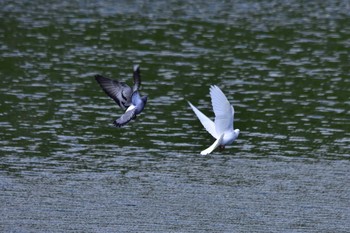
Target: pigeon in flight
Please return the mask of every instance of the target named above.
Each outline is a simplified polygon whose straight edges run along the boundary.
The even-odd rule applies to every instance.
[[[114,125],[118,127],[120,127],[126,124],[131,120],[137,117],[135,116],[139,114],[140,114],[144,108],[146,104],[147,100],[147,96],[140,97],[140,95],[138,91],[135,91],[132,95],[131,105],[130,105],[122,116],[113,122]]]
[[[201,155],[206,155],[210,153],[218,147],[224,149],[226,145],[231,144],[238,136],[241,130],[233,128],[234,116],[234,109],[227,99],[223,92],[216,86],[214,85],[210,87],[210,93],[213,110],[215,114],[215,120],[214,122],[211,120],[189,102],[188,102],[190,106],[197,116],[200,121],[204,127],[216,140],[211,146],[201,152]]]
[[[133,88],[129,87],[126,83],[104,77],[100,75],[96,75],[95,78],[96,80],[107,95],[111,98],[118,104],[121,109],[126,110],[124,114],[119,118],[112,123],[116,126],[120,127],[128,123],[132,119],[136,118],[136,115],[140,114],[144,108],[146,104],[147,100],[147,96],[140,97],[139,90],[141,83],[140,69],[138,65],[135,65],[133,69],[133,76],[134,84]]]

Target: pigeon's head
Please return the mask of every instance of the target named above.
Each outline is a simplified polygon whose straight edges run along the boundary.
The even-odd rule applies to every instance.
[[[141,97],[141,99],[144,104],[145,105],[146,105],[148,97],[149,96],[145,96]]]

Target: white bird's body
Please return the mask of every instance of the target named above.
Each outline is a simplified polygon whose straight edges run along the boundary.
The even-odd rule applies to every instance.
[[[210,87],[210,93],[214,114],[215,112],[215,118],[214,122],[211,120],[189,102],[188,102],[190,106],[197,116],[200,121],[204,127],[216,140],[211,146],[201,152],[202,155],[206,155],[210,153],[218,147],[224,148],[226,144],[227,145],[232,143],[238,136],[240,131],[239,129],[234,129],[233,125],[234,119],[234,108],[229,102],[224,94],[217,86],[214,85]]]

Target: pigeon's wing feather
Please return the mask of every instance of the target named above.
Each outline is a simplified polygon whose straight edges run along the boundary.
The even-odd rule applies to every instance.
[[[189,102],[188,102],[190,106],[197,116],[200,121],[204,127],[214,138],[218,138],[218,135],[217,135],[214,122],[211,120],[206,116],[199,110]]]
[[[114,80],[104,77],[100,75],[96,75],[95,78],[96,80],[107,95],[113,99],[122,109],[126,109],[130,105],[132,92],[131,88],[126,84],[125,83]]]
[[[214,150],[221,144],[224,134],[221,134],[219,138],[218,136],[218,138],[211,146],[206,149],[202,151],[201,150],[201,155],[205,155],[209,154]]]
[[[131,105],[128,109],[120,118],[116,119],[113,123],[116,127],[120,127],[126,124],[134,118],[135,118],[136,114],[136,110],[135,106]]]
[[[234,112],[232,107],[224,94],[216,85],[212,86],[211,85],[210,92],[212,102],[213,110],[215,114],[215,123],[216,133],[219,135],[223,134],[224,132],[232,129],[233,127],[233,116]]]
[[[141,84],[141,80],[140,69],[139,65],[135,65],[133,69],[133,82],[134,80],[133,92],[137,91],[140,88]]]

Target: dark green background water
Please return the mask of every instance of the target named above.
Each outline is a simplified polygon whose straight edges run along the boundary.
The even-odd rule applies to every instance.
[[[58,1],[6,1],[0,1],[0,214],[0,231],[7,232],[348,232],[350,228],[350,161],[350,102],[349,98],[350,82],[350,2],[345,0],[303,1]],[[187,104],[187,99],[209,116],[213,117],[208,88],[213,84],[218,85],[235,107],[235,127],[241,130],[239,138],[224,151],[216,151],[205,158],[198,153],[215,141],[203,128]],[[140,64],[143,84],[141,94],[149,97],[145,110],[136,121],[121,129],[113,128],[112,121],[123,113],[103,92],[92,77],[97,73],[131,83],[133,64]]]

